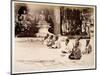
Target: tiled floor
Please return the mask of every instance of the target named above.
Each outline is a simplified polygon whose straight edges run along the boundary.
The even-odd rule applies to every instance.
[[[34,39],[37,40],[34,38],[29,38],[28,40],[24,38],[23,40],[23,38],[21,39],[16,38],[15,45],[15,51],[13,51],[14,56],[13,57],[13,72],[15,73],[19,72],[17,73],[22,72],[31,72],[44,71],[59,70],[66,70],[79,69],[94,68],[95,64],[94,66],[95,63],[94,62],[95,59],[94,54],[95,50],[93,49],[92,53],[88,55],[82,55],[82,59],[80,60],[69,60],[68,57],[69,54],[64,55],[66,56],[61,56],[61,50],[64,48],[58,49],[51,49],[44,45],[43,44],[42,42],[38,41],[33,41]],[[73,39],[71,40],[69,41],[73,43],[74,43],[74,39]],[[80,41],[84,44],[86,42],[83,40]],[[84,49],[84,47],[82,44],[82,49]],[[62,45],[63,47],[63,43],[62,41]]]

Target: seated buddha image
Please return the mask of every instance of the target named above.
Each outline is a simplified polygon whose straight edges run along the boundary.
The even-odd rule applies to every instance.
[[[45,14],[43,10],[42,10],[39,16],[39,20],[38,25],[43,25],[47,24],[46,20],[45,19]]]

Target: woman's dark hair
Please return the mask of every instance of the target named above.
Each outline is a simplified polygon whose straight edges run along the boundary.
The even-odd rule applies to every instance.
[[[52,36],[51,34],[50,39],[53,39],[53,35]]]
[[[59,37],[57,36],[55,36],[55,38],[57,41]]]
[[[66,42],[69,42],[69,39],[66,39]]]
[[[66,41],[65,44],[67,45],[69,43],[69,39],[64,40]]]
[[[28,11],[26,6],[21,6],[18,11],[19,16],[20,15],[23,14],[27,14],[27,10]],[[26,11],[26,13],[23,12]]]

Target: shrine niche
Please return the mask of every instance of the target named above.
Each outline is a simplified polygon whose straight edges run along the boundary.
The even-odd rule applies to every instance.
[[[40,37],[40,35],[42,35],[41,37],[44,36],[49,33],[50,34],[54,34],[54,23],[53,19],[54,21],[53,17],[54,19],[53,14],[54,16],[53,12],[54,14],[52,7],[44,6],[44,5],[40,7],[34,9],[34,6],[25,4],[26,3],[21,3],[23,4],[16,4],[15,7],[16,8],[15,11],[16,15],[15,13],[16,21],[15,20],[16,24],[15,31],[15,36],[20,37],[26,37],[24,36],[31,37],[37,37],[35,36]],[[43,8],[44,7],[46,8]]]
[[[93,13],[93,9],[91,8],[76,7],[61,7],[61,28],[62,26],[61,30],[61,34],[65,36],[74,36],[72,37],[77,36],[81,36],[85,38],[90,37],[90,25],[94,25],[94,23],[92,22],[94,22],[92,17],[94,12]]]

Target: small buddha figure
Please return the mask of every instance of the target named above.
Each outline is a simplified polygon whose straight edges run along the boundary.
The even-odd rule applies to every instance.
[[[45,19],[44,11],[41,11],[40,18],[40,20],[44,21]]]
[[[48,23],[45,21],[45,15],[43,10],[42,10],[39,16],[39,20],[38,25],[43,25]]]

